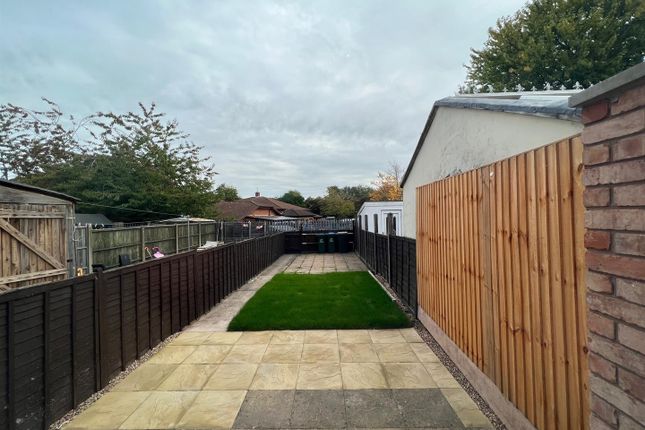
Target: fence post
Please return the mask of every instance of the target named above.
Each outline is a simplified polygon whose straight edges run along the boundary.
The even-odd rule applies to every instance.
[[[198,247],[202,245],[202,224],[200,223],[196,224],[198,225]]]
[[[179,253],[179,228],[178,230],[179,224],[175,224],[175,254]]]
[[[146,255],[145,254],[145,226],[142,226],[140,229],[140,233],[141,251],[141,261],[144,262],[145,262]]]
[[[91,238],[91,233],[92,229],[90,225],[86,225],[86,237],[87,245],[86,243],[87,255],[88,273],[92,273],[93,271],[93,252]]]

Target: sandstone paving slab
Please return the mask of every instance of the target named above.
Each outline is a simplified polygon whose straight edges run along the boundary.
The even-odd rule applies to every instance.
[[[210,334],[207,338],[204,343],[209,344],[234,344],[242,337],[242,332],[227,332],[215,333],[207,332]]]
[[[169,344],[176,346],[189,345],[200,345],[206,341],[206,339],[212,334],[209,332],[183,332]]]
[[[304,344],[338,344],[338,336],[336,330],[308,330],[305,333]]]
[[[372,343],[372,338],[367,330],[338,330],[337,335],[338,335],[339,343],[348,343],[352,344],[365,343]]]
[[[260,363],[268,345],[266,344],[240,344],[239,343],[233,346],[227,356],[223,359],[222,363]]]
[[[196,347],[195,351],[184,360],[183,363],[194,364],[218,364],[224,359],[232,348],[230,345],[201,345]]]
[[[141,405],[152,392],[109,392],[104,395],[89,408],[76,417],[63,428],[67,429],[116,429]]]
[[[441,391],[443,395],[463,424],[467,427],[492,428],[490,422],[466,392],[460,388],[442,388]]]
[[[159,390],[170,391],[194,391],[201,390],[213,373],[217,367],[216,365],[204,364],[179,364],[176,368],[159,386]]]
[[[406,342],[413,343],[424,343],[423,339],[420,336],[414,328],[408,328],[406,329],[400,329],[399,331],[402,336],[405,340]]]
[[[461,387],[451,374],[445,367],[442,363],[438,362],[432,363],[422,363],[426,368],[436,383],[438,388],[452,388],[461,389]]]
[[[255,332],[243,332],[241,336],[237,342],[235,342],[239,345],[250,344],[268,344],[273,336],[273,332],[269,331],[259,331]]]
[[[405,339],[398,330],[370,330],[368,331],[373,343],[377,343],[379,344],[383,343],[387,344],[392,343],[406,343]]]
[[[260,364],[258,367],[250,388],[252,390],[282,390],[295,389],[298,375],[298,364]]]
[[[410,343],[409,345],[416,355],[421,362],[426,363],[436,363],[440,361],[433,351],[429,347],[429,346],[424,343]]]
[[[195,429],[206,429],[231,428],[235,420],[246,395],[246,391],[204,391],[199,393],[191,405],[183,415],[177,426],[178,428]]]
[[[270,341],[271,344],[300,344],[304,343],[305,331],[291,330],[285,330],[281,331],[275,331]]]
[[[269,344],[262,359],[262,363],[281,363],[285,364],[292,363],[299,363],[302,355],[303,344]]]
[[[249,388],[257,370],[258,365],[256,364],[234,363],[236,364],[222,364],[218,366],[204,386],[203,390],[245,390]]]
[[[334,363],[316,363],[312,364],[300,364],[296,388],[300,390],[342,390],[342,381],[340,364]]]
[[[146,362],[128,375],[111,390],[116,391],[150,391],[156,389],[168,376],[174,372],[178,365],[174,364],[157,364]]]
[[[408,344],[404,343],[384,343],[382,344],[374,344],[374,348],[381,362],[386,363],[407,363],[420,362],[417,356]]]
[[[171,429],[176,428],[180,418],[192,403],[197,395],[197,391],[155,391],[150,394],[136,410],[135,412],[131,414],[119,428],[124,429]]]
[[[343,388],[348,389],[381,389],[388,388],[385,376],[381,364],[377,363],[341,363],[341,373],[343,381]]]
[[[341,362],[352,363],[361,363],[372,362],[376,363],[380,362],[379,358],[372,344],[362,344],[340,344],[339,348],[340,352],[340,358]]]
[[[338,363],[340,359],[339,356],[339,348],[337,344],[304,344],[302,353],[301,362],[306,363],[321,363],[325,362]]]
[[[424,366],[420,363],[383,363],[383,366],[388,384],[389,387],[395,389],[409,389],[432,388],[437,388],[436,384]]]
[[[160,364],[178,364],[182,362],[196,350],[196,346],[178,346],[168,345],[162,349],[156,354],[149,359],[147,363]]]

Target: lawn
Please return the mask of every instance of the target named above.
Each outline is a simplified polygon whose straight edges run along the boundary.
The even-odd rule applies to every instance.
[[[398,307],[368,272],[337,272],[335,273],[304,275],[300,274],[278,274],[260,289],[247,303],[229,325],[229,331],[243,331],[297,329],[349,329],[410,327],[410,320]]]

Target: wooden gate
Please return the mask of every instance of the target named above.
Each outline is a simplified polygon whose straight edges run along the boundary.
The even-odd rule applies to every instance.
[[[65,278],[67,271],[67,232],[65,216],[65,212],[56,207],[52,206],[43,211],[41,206],[33,210],[25,209],[10,211],[3,209],[0,213],[0,228],[1,232],[0,252],[2,256],[2,269],[0,273],[0,288],[11,288],[18,284],[23,285],[48,282]]]
[[[73,248],[71,235],[74,219],[74,198],[60,193],[10,181],[0,180],[0,292],[10,289],[34,284],[54,281],[66,278],[72,272],[74,259],[69,250]]]
[[[588,428],[588,382],[584,247],[584,216],[582,174],[582,144],[579,137],[574,137],[474,170],[417,188],[417,277],[420,307],[497,386],[504,395],[539,429]]]

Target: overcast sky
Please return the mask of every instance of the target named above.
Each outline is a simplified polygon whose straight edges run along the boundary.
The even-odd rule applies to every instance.
[[[328,185],[367,185],[393,160],[406,167],[434,100],[453,94],[464,78],[470,47],[481,47],[497,18],[514,13],[525,2],[514,0],[438,0],[238,1],[22,1],[1,0],[0,7],[0,103],[12,103],[31,108],[41,108],[40,96],[56,101],[65,113],[83,116],[98,111],[123,112],[136,109],[137,102],[156,102],[160,110],[177,119],[182,129],[212,157],[218,174],[217,182],[235,185],[245,197],[258,190],[266,196],[277,196],[292,188],[306,195],[322,195]]]

